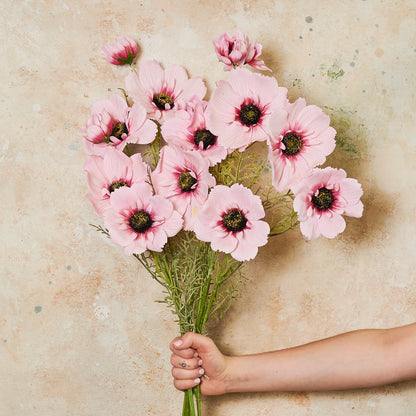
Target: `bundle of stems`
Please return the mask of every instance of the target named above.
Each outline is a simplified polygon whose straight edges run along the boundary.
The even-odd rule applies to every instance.
[[[164,287],[165,298],[159,301],[165,303],[172,311],[176,317],[182,335],[190,331],[204,335],[207,322],[212,318],[220,319],[230,306],[233,299],[239,295],[239,286],[244,280],[241,270],[242,262],[235,260],[228,254],[222,254],[211,249],[210,244],[198,240],[192,232],[183,231],[170,240],[162,252],[148,252],[138,255],[134,255],[156,281]],[[201,416],[201,407],[200,386],[185,391],[183,410],[182,416]]]

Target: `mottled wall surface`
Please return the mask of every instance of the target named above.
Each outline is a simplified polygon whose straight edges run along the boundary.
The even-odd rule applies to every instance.
[[[99,221],[85,197],[84,155],[77,129],[86,122],[90,104],[123,86],[128,69],[109,66],[100,56],[100,46],[126,34],[136,39],[140,46],[139,63],[152,57],[165,65],[173,63],[184,65],[192,76],[203,76],[211,92],[216,81],[226,76],[217,60],[210,41],[223,32],[240,29],[263,45],[263,58],[281,85],[288,87],[291,100],[304,96],[309,103],[325,106],[339,135],[340,145],[327,162],[334,167],[343,167],[363,184],[365,211],[362,219],[347,219],[347,230],[333,240],[320,239],[307,243],[296,230],[270,242],[246,268],[248,282],[243,295],[212,333],[224,352],[242,354],[292,346],[349,330],[368,327],[381,328],[416,321],[416,129],[415,125],[416,7],[415,0],[243,0],[227,1],[71,0],[2,0],[0,17],[1,93],[0,171],[2,176],[0,275],[0,416],[107,416],[179,415],[183,396],[171,386],[168,341],[178,333],[171,314],[153,300],[161,297],[160,289],[134,261],[88,225]],[[381,388],[347,392],[243,394],[204,398],[205,415],[294,415],[416,415],[416,383],[410,382]]]

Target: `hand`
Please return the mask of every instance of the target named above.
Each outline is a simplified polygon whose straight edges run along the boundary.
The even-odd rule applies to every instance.
[[[185,390],[200,384],[201,393],[205,395],[218,395],[226,392],[226,379],[227,357],[222,354],[211,339],[202,335],[189,332],[179,338],[175,338],[171,343],[170,348],[172,352],[171,361],[175,387],[180,390]]]

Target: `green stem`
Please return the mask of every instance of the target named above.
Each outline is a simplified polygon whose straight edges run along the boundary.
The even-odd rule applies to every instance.
[[[242,152],[238,152],[238,160],[236,170],[236,177],[235,182],[238,183],[239,181],[239,176],[242,162],[243,158]]]
[[[199,387],[199,385],[195,387],[194,386],[193,391],[194,393],[197,406],[197,415],[200,416],[202,415],[201,406],[200,385]]]
[[[193,389],[189,389],[188,391],[187,389],[189,404],[189,414],[193,416],[195,415],[194,397],[193,396]]]
[[[267,163],[267,160],[265,160],[260,166],[260,167],[254,175],[251,182],[250,183],[248,187],[250,189],[256,182],[260,175],[264,169]]]

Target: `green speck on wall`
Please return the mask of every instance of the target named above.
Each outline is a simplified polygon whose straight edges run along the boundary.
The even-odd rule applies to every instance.
[[[298,86],[300,86],[302,84],[302,80],[298,78],[297,78],[293,80],[292,85],[293,87]]]
[[[344,71],[343,69],[339,67],[335,62],[327,71],[327,76],[330,80],[334,81],[343,76],[345,72]]]
[[[325,110],[331,117],[331,126],[335,129],[337,133],[335,138],[338,149],[349,152],[353,158],[360,157],[360,150],[357,141],[361,141],[365,135],[365,129],[362,123],[357,123],[356,117],[357,111],[349,110],[341,107],[337,109],[328,106],[324,106]]]

